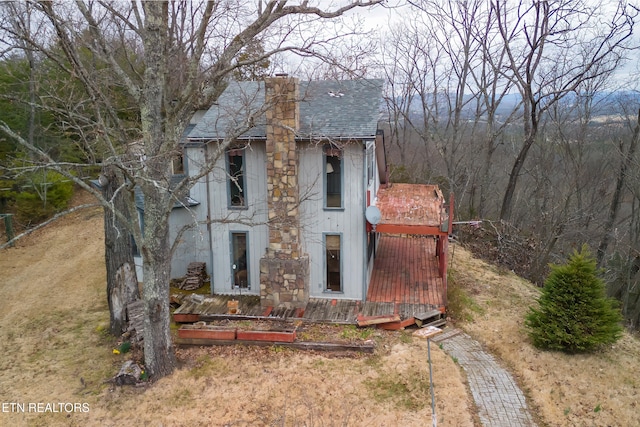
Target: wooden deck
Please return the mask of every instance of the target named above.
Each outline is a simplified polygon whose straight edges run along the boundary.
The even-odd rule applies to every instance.
[[[363,303],[353,300],[346,300],[311,298],[304,309],[261,307],[259,297],[248,296],[212,295],[206,297],[201,301],[187,297],[178,308],[174,311],[173,316],[177,322],[187,323],[199,321],[209,321],[225,319],[242,320],[300,320],[310,322],[345,324],[355,324],[358,315],[364,312],[370,315],[394,314],[394,304],[382,303]],[[227,303],[231,298],[239,301],[238,314],[228,314]]]
[[[438,307],[428,304],[400,303],[388,302],[363,302],[352,300],[344,300],[311,298],[304,310],[300,309],[274,309],[270,307],[262,308],[256,297],[235,297],[224,295],[213,295],[199,302],[186,299],[181,306],[175,310],[173,316],[175,321],[179,323],[190,323],[200,321],[210,321],[226,319],[239,320],[296,320],[313,323],[358,324],[358,317],[369,317],[399,315],[404,320],[432,310]],[[233,298],[240,300],[238,314],[228,314],[226,302]]]
[[[440,308],[446,306],[446,292],[445,283],[439,273],[439,261],[436,255],[436,243],[434,238],[430,236],[406,237],[383,235],[380,239],[376,255],[373,274],[369,287],[366,300],[372,302],[383,302],[403,304],[426,305],[435,308]]]

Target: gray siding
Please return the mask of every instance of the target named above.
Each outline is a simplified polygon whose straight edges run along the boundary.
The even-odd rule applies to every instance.
[[[321,144],[299,143],[300,153],[299,179],[301,202],[301,236],[303,250],[310,256],[310,296],[315,297],[354,299],[364,299],[373,264],[366,262],[367,251],[364,212],[366,201],[366,188],[372,194],[372,205],[379,185],[378,173],[374,173],[373,184],[368,186],[366,171],[366,153],[362,143],[356,142],[345,145],[343,161],[343,209],[324,209],[323,151]],[[264,256],[268,245],[266,169],[266,155],[264,142],[254,142],[245,152],[246,191],[248,200],[247,209],[229,209],[225,158],[218,159],[215,170],[206,178],[202,178],[192,189],[190,195],[201,204],[191,208],[174,209],[169,219],[173,238],[182,225],[205,221],[209,215],[213,221],[211,226],[197,225],[184,234],[172,260],[172,277],[184,276],[188,263],[194,261],[203,261],[207,263],[207,271],[212,276],[212,291],[221,294],[235,293],[231,267],[231,233],[248,231],[248,255],[250,290],[242,293],[259,294],[259,261]],[[326,292],[324,234],[340,234],[342,246],[342,293]],[[188,147],[186,153],[189,174],[196,175],[205,158],[205,147]]]
[[[179,277],[185,275],[188,264],[193,261],[202,261],[207,263],[207,270],[212,280],[212,291],[221,294],[234,293],[231,265],[231,252],[230,233],[248,231],[248,255],[250,290],[242,293],[259,294],[259,261],[268,245],[268,231],[267,226],[265,148],[263,141],[251,145],[245,152],[245,165],[247,201],[248,209],[229,209],[226,169],[226,160],[224,156],[217,161],[214,170],[206,178],[202,178],[191,190],[190,195],[201,204],[188,209],[182,208],[174,209],[170,217],[171,236],[173,241],[179,230],[184,224],[195,224],[199,221],[204,223],[209,215],[213,223],[209,227],[203,224],[195,226],[184,234],[174,254],[172,261],[172,277]],[[206,147],[190,147],[185,150],[189,174],[193,176],[198,173],[204,163]]]
[[[213,292],[221,294],[236,293],[233,287],[232,263],[230,233],[248,231],[248,257],[250,290],[241,290],[245,294],[259,294],[259,260],[264,256],[268,241],[266,193],[266,155],[264,142],[254,142],[245,151],[245,160],[246,209],[229,209],[229,205],[225,157],[217,160],[216,167],[210,176],[209,189],[212,223],[211,230],[213,257]]]
[[[363,170],[364,152],[362,143],[350,143],[344,148],[343,169],[343,210],[324,209],[323,151],[322,144],[300,143],[300,169],[299,178],[301,197],[301,217],[303,246],[310,258],[310,296],[315,297],[358,299],[363,299],[364,266],[365,258],[363,238],[365,232],[363,215],[365,202]],[[342,277],[343,293],[326,292],[323,237],[326,233],[339,233],[342,237]]]
[[[209,238],[207,231],[207,226],[202,223],[206,220],[207,214],[206,185],[203,177],[190,191],[190,196],[201,204],[187,208],[174,208],[169,218],[170,236],[170,241],[174,242],[181,228],[186,225],[190,227],[182,236],[173,254],[171,269],[171,278],[182,277],[186,274],[188,264],[194,261],[207,262],[207,273],[211,273]],[[187,172],[192,176],[198,173],[204,157],[204,147],[192,147],[184,150]]]

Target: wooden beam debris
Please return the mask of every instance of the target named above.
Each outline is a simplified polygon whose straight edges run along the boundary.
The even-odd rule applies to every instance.
[[[356,319],[357,325],[361,327],[366,326],[377,325],[387,323],[395,322],[399,322],[401,319],[397,313],[393,315],[366,316],[358,315]]]

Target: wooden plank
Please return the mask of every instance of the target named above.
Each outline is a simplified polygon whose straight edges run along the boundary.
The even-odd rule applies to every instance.
[[[391,224],[387,224],[381,223],[376,226],[376,231],[381,233],[394,234],[410,234],[433,235],[438,235],[443,233],[440,230],[440,226],[422,225],[413,225]]]
[[[342,321],[346,319],[350,311],[351,311],[352,301],[344,300],[342,300],[339,305],[337,312],[336,310],[336,314],[334,317],[334,321]]]
[[[237,330],[236,335],[236,339],[239,341],[257,341],[278,342],[282,342],[291,343],[295,341],[296,334],[295,331],[268,331],[246,330]]]
[[[314,300],[310,308],[308,304],[305,313],[304,318],[308,320],[316,321],[318,310],[319,304],[320,306],[320,301],[316,300]]]
[[[208,309],[211,303],[210,301],[206,301],[208,302],[198,303],[194,303],[194,308],[193,306],[192,312],[200,314],[206,314],[208,313]]]
[[[335,304],[332,304],[332,308],[329,319],[331,321],[337,321],[340,315],[343,305],[343,301],[341,300],[336,300]]]
[[[221,295],[214,299],[214,302],[210,306],[208,312],[212,314],[217,314],[228,313],[228,306],[227,304],[230,299],[231,301],[231,296],[225,295]]]
[[[443,330],[443,333],[435,337],[432,341],[436,342],[440,342],[453,337],[463,332],[459,329],[455,328],[452,329],[447,329]]]
[[[323,300],[321,305],[319,307],[320,310],[318,311],[316,320],[324,320],[327,318],[329,311],[330,305],[330,301],[328,300]]]
[[[283,319],[278,317],[270,316],[260,316],[240,314],[238,315],[232,315],[224,313],[225,314],[217,314],[199,315],[200,321],[210,322],[218,320],[258,320],[279,321],[283,321]]]
[[[385,323],[377,325],[378,328],[388,330],[400,330],[412,325],[415,324],[415,319],[412,317],[409,318],[404,320],[401,320],[394,322]]]
[[[388,315],[368,316],[357,316],[356,321],[359,326],[367,326],[400,321],[400,316],[396,314],[392,315]]]
[[[348,344],[325,342],[304,342],[282,343],[275,343],[264,341],[223,340],[215,340],[180,338],[176,338],[175,344],[181,346],[202,346],[225,345],[240,345],[267,346],[290,348],[302,350],[325,351],[337,351],[341,352],[348,351],[367,353],[375,353],[375,345],[373,342],[369,343],[355,344]]]
[[[359,310],[360,305],[360,301],[352,301],[349,305],[348,310],[346,310],[344,318],[340,320],[346,321],[355,322],[356,317]]]
[[[175,310],[174,313],[193,313],[193,309],[194,305],[192,301],[188,300],[185,300],[182,305]]]
[[[440,310],[434,309],[431,310],[422,312],[415,315],[414,317],[419,320],[424,321],[431,318],[438,316],[438,318],[441,314]]]
[[[437,327],[438,326],[444,325],[447,323],[446,319],[439,319],[434,321],[426,323],[427,324],[420,325],[420,327],[425,328],[431,326]]]
[[[306,320],[312,320],[313,315],[315,310],[316,302],[314,299],[310,299],[305,309],[305,311],[303,317]]]

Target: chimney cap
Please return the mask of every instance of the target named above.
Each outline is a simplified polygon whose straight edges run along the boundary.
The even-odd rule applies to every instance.
[[[283,73],[277,73],[276,72],[275,77],[284,78],[289,76],[288,73],[287,73],[281,72]]]

